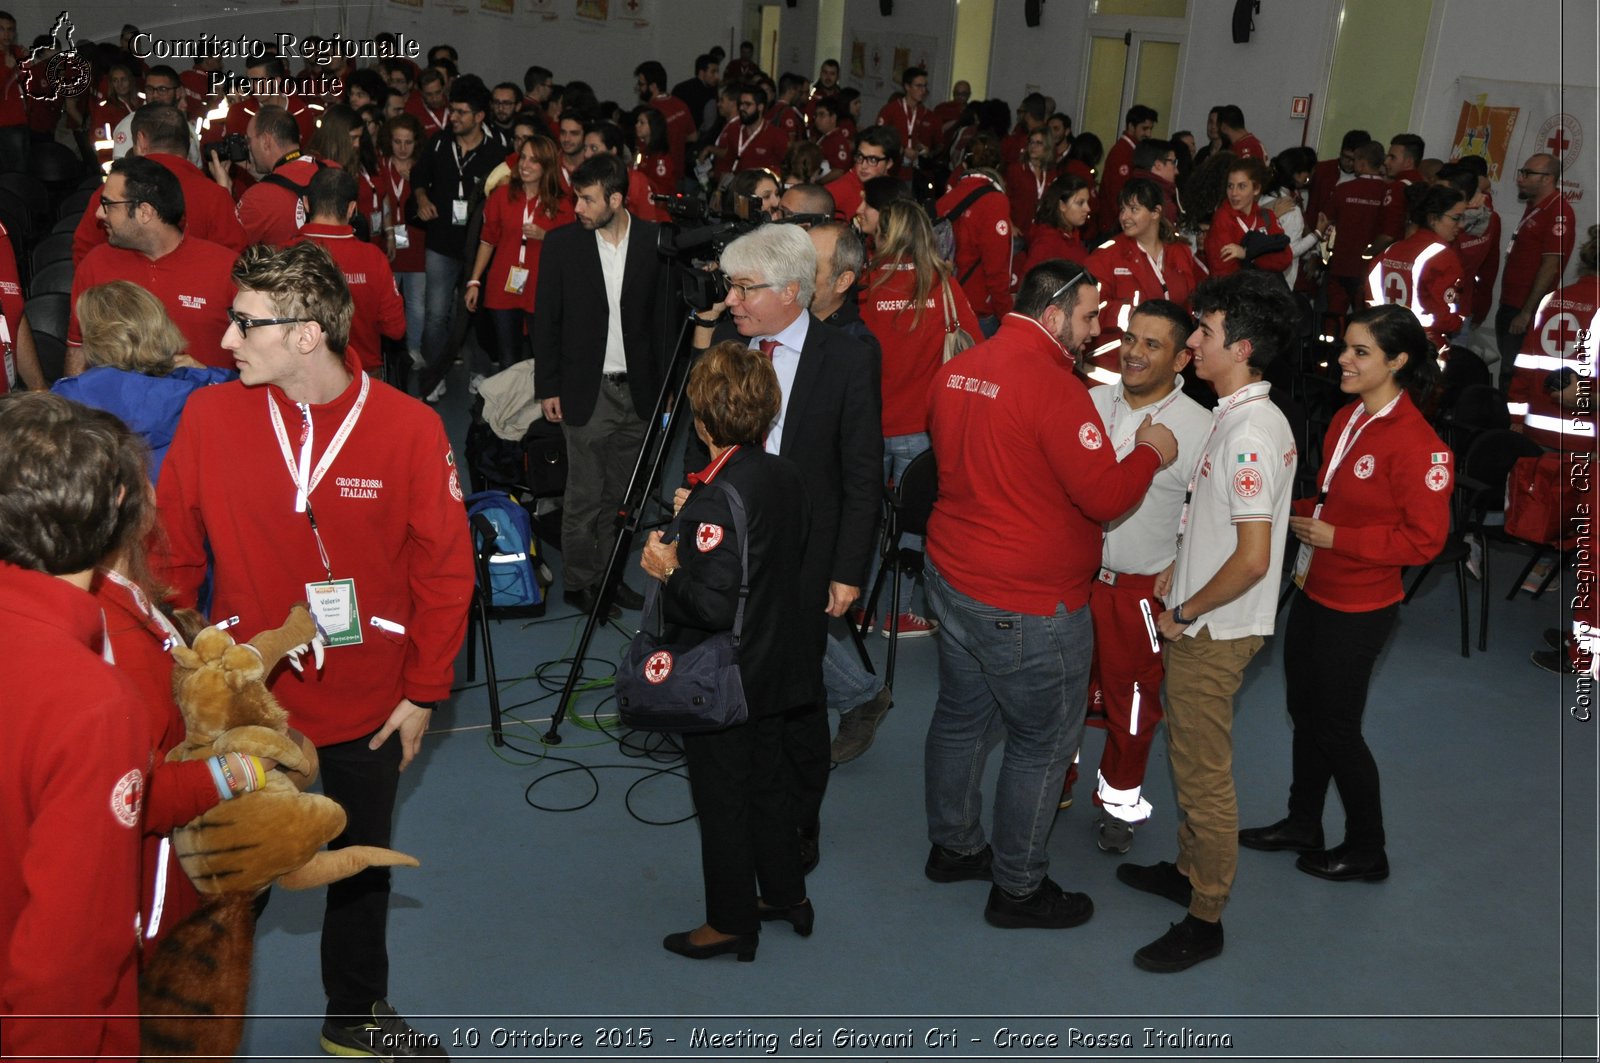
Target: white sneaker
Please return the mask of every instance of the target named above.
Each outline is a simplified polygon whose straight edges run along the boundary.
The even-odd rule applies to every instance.
[[[437,403],[446,393],[447,389],[447,385],[445,381],[441,380],[428,394],[425,398],[425,402],[430,404]]]
[[[486,379],[484,374],[474,373],[470,375],[468,389],[470,394],[475,396],[479,393],[481,386]]]

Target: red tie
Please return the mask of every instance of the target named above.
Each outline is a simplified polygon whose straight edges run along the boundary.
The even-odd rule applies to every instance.
[[[774,352],[781,344],[774,339],[758,340],[758,346],[762,354],[770,360],[773,358]]]

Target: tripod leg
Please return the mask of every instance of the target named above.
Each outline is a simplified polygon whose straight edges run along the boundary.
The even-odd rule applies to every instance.
[[[498,689],[498,680],[493,651],[492,640],[487,609],[482,593],[475,595],[476,611],[476,625],[482,628],[482,635],[486,681],[491,717],[491,726],[494,746],[504,746],[503,724]],[[469,650],[469,669],[471,659]]]

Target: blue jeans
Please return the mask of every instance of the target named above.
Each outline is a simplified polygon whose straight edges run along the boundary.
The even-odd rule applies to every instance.
[[[532,315],[519,308],[507,309],[486,309],[493,323],[496,345],[495,356],[503,370],[529,357],[528,338],[523,331],[525,321],[530,334]]]
[[[1022,614],[988,606],[953,589],[930,564],[926,569],[926,589],[932,615],[939,623],[939,695],[925,742],[925,797],[930,841],[960,854],[970,854],[984,847],[981,786],[989,750],[1002,739],[1005,747],[995,793],[991,843],[994,883],[1015,895],[1033,891],[1044,880],[1049,864],[1046,848],[1068,765],[1082,738],[1093,635],[1088,606],[1069,612],[1061,605],[1052,617]]]
[[[823,679],[827,706],[841,713],[849,712],[875,697],[885,685],[883,678],[866,670],[850,636],[839,638],[831,634],[827,638],[823,664]]]
[[[457,297],[456,290],[462,267],[460,260],[428,249],[425,254],[426,272],[425,317],[422,336],[422,349],[427,366],[435,368],[446,366],[455,352],[444,351],[448,342],[450,322]]]
[[[886,484],[898,480],[914,458],[930,448],[930,436],[923,432],[884,438],[884,479]],[[907,612],[911,606],[913,590],[912,581],[903,579],[898,597],[885,615],[894,615]],[[900,546],[918,550],[922,548],[921,536],[901,535]],[[869,593],[882,559],[875,555],[870,566],[867,589]]]
[[[424,271],[395,273],[395,277],[404,302],[407,329],[406,342],[408,351],[419,351],[423,349],[426,309],[427,275]]]

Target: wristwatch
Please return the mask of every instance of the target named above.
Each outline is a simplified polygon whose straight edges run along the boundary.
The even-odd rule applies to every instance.
[[[1172,618],[1177,624],[1186,626],[1193,623],[1193,618],[1187,618],[1183,615],[1182,608],[1181,603],[1173,608],[1172,613]]]
[[[412,700],[412,704],[418,708],[432,711],[437,709],[438,701],[422,701]]]

